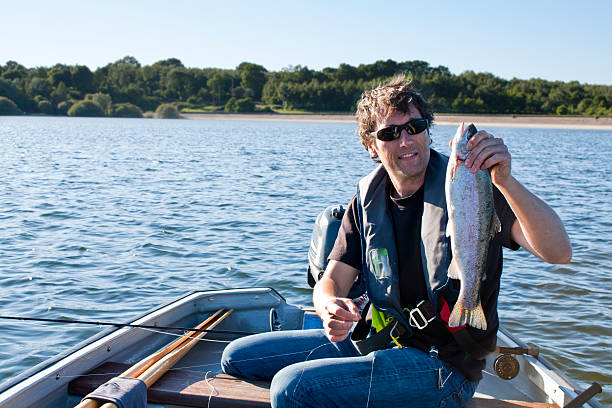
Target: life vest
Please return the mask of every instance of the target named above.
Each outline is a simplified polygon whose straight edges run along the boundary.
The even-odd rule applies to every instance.
[[[357,216],[361,226],[362,253],[363,271],[369,298],[375,308],[394,317],[410,332],[410,326],[401,308],[397,250],[395,242],[393,220],[387,204],[386,189],[387,170],[381,165],[359,181],[357,196]],[[446,227],[448,220],[444,187],[448,158],[430,149],[430,158],[424,181],[424,200],[419,244],[428,297],[435,310],[439,310],[439,293],[450,288],[447,272],[452,257],[450,241],[446,235]]]

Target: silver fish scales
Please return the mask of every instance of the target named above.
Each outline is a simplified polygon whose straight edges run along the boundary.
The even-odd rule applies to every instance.
[[[486,330],[487,324],[480,298],[480,284],[485,278],[486,259],[490,240],[494,233],[500,230],[500,223],[494,208],[491,176],[489,170],[480,170],[474,174],[463,164],[469,153],[467,149],[468,140],[477,132],[473,124],[467,127],[462,123],[458,128],[452,143],[452,150],[447,169],[445,189],[449,220],[447,227],[447,234],[450,238],[453,258],[448,271],[448,276],[453,279],[459,279],[461,283],[458,299],[452,311],[448,322],[450,327],[458,327],[466,324],[479,329]]]

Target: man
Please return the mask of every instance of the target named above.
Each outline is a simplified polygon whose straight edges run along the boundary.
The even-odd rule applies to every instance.
[[[324,330],[266,333],[237,340],[226,348],[222,360],[225,372],[249,379],[272,379],[271,398],[273,407],[331,407],[366,406],[375,407],[463,406],[474,393],[484,367],[484,355],[494,347],[498,325],[497,302],[502,263],[501,247],[523,248],[549,263],[567,263],[571,258],[571,247],[562,223],[554,211],[520,184],[511,174],[511,157],[502,140],[482,131],[476,133],[467,147],[472,151],[464,164],[473,171],[490,169],[494,190],[494,205],[503,228],[491,240],[487,256],[486,279],[482,282],[480,294],[488,325],[486,331],[467,327],[457,331],[449,329],[443,322],[454,302],[458,283],[444,276],[452,255],[444,231],[447,220],[444,186],[447,158],[430,148],[431,140],[429,129],[434,114],[428,104],[403,77],[396,77],[389,83],[365,92],[358,106],[359,135],[363,145],[380,166],[359,182],[358,192],[347,208],[326,272],[314,288],[313,303],[323,322]],[[362,270],[372,305],[369,312],[375,329],[367,329],[369,337],[352,342],[349,335],[355,323],[363,319],[355,303],[346,297]]]

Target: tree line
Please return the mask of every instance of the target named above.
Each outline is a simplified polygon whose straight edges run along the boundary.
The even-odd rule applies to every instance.
[[[397,73],[404,73],[413,79],[416,85],[439,113],[488,114],[539,114],[612,116],[612,86],[584,84],[577,82],[548,81],[541,79],[502,79],[491,74],[468,71],[455,75],[443,66],[434,67],[423,61],[398,62],[389,60],[354,66],[342,63],[336,68],[325,68],[319,71],[300,65],[288,67],[276,72],[267,70],[260,65],[244,61],[234,69],[204,68],[188,68],[178,59],[172,58],[143,66],[133,57],[128,56],[92,71],[86,66],[57,64],[51,67],[26,68],[14,60],[0,66],[0,112],[84,116],[115,116],[138,117],[161,108],[167,109],[222,110],[238,112],[271,111],[277,109],[319,112],[354,112],[360,96],[364,90],[387,80]]]

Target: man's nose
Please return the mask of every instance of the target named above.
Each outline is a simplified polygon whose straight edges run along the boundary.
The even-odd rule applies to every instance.
[[[414,135],[410,135],[405,129],[402,129],[399,140],[400,140],[400,145],[405,145],[412,144]]]

